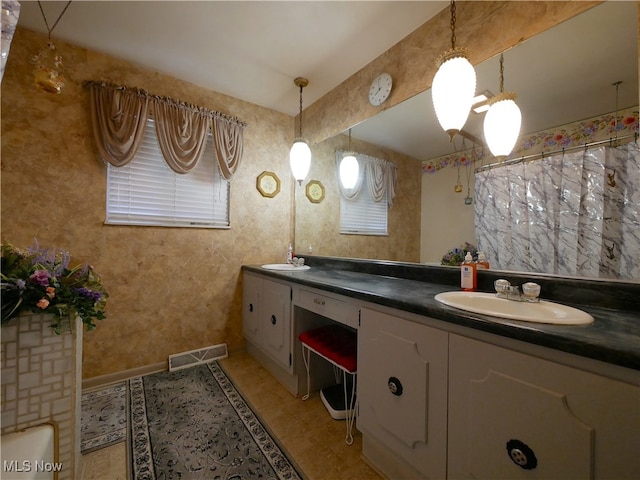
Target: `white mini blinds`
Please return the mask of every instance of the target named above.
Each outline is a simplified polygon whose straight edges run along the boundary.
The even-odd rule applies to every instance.
[[[392,205],[394,200],[397,177],[396,166],[384,160],[356,153],[355,156],[360,166],[358,181],[353,189],[344,189],[338,177],[338,183],[340,191],[340,233],[345,234],[376,235],[387,235],[388,207]],[[339,178],[339,164],[346,152],[336,151],[336,174]]]
[[[152,119],[148,119],[140,145],[132,160],[119,168],[107,163],[107,205],[106,224],[216,228],[229,228],[229,183],[221,177],[216,160],[210,132],[207,136],[204,155],[194,168],[187,174],[178,174],[171,169],[164,160],[155,133]]]

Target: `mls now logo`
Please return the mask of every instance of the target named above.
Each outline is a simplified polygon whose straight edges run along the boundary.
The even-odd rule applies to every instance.
[[[58,463],[41,461],[35,461],[33,462],[29,460],[20,461],[16,460],[3,460],[3,471],[7,473],[12,472],[18,473],[25,472],[60,472],[62,469],[62,463]]]

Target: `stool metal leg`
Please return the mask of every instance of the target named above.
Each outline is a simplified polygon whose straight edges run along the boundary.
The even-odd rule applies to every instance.
[[[350,374],[352,378],[351,399],[348,398],[347,383],[347,371],[343,369],[343,384],[345,404],[345,408],[347,408],[346,425],[347,431],[345,441],[348,445],[352,445],[354,440],[352,433],[353,426],[355,422],[356,411],[355,406],[356,406],[355,389],[356,391],[355,382],[356,378],[354,374]]]
[[[304,396],[303,394],[302,400],[304,401],[308,399],[310,395],[310,362],[311,350],[304,345],[306,344],[302,344],[302,353],[303,359],[306,369],[307,392]],[[306,351],[306,356],[305,354]]]

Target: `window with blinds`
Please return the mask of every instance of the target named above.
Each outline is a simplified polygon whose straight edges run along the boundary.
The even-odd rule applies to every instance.
[[[207,228],[229,228],[229,183],[221,177],[216,163],[211,134],[209,134],[204,155],[193,170],[186,174],[177,174],[168,167],[162,155],[154,131],[153,119],[148,119],[143,141],[133,160],[123,167],[114,167],[108,163],[107,176],[107,201],[106,224],[186,227]]]
[[[379,203],[374,201],[366,185],[366,177],[365,177],[363,186],[358,195],[353,200],[347,200],[340,194],[340,234],[368,235],[388,235],[387,222],[388,216],[387,193]]]

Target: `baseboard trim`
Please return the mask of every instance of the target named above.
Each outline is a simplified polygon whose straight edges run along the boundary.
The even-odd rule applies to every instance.
[[[114,373],[90,378],[82,380],[82,390],[83,392],[101,388],[136,377],[168,370],[168,362],[158,362],[158,363]],[[228,348],[229,355],[241,352],[246,350],[245,345],[241,345]]]
[[[95,377],[82,380],[82,390],[83,392],[105,387],[109,385],[121,382],[136,377],[168,370],[167,362],[160,362],[158,363],[136,368]]]

